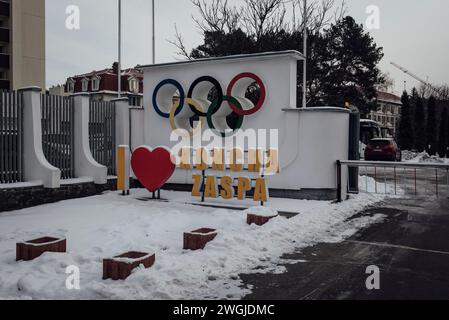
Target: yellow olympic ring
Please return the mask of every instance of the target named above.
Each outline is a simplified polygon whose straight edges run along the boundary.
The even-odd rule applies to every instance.
[[[178,136],[187,137],[192,137],[200,132],[204,124],[204,120],[202,116],[200,119],[199,123],[192,131],[188,131],[188,135],[185,134],[185,130],[178,129],[175,120],[176,112],[179,106],[179,102],[174,102],[171,108],[169,117],[170,125],[174,133],[178,135]],[[185,103],[190,105],[194,107],[198,112],[202,112],[204,111],[200,103],[199,103],[195,100],[191,98],[186,98]]]

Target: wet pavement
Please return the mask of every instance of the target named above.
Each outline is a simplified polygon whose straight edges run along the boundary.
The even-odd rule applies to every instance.
[[[302,262],[284,265],[288,271],[283,274],[258,274],[241,276],[244,283],[253,285],[253,293],[244,298],[248,300],[258,299],[263,300],[314,300],[355,299],[360,300],[389,299],[449,299],[449,201],[447,197],[437,199],[428,197],[409,199],[391,199],[377,206],[366,210],[358,215],[382,214],[387,216],[384,221],[362,230],[346,241],[335,244],[321,244],[284,257]],[[380,268],[380,290],[368,290],[365,283],[369,275],[365,271],[370,264]]]

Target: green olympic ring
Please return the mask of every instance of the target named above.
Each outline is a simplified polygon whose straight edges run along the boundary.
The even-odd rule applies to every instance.
[[[219,106],[217,98],[212,103],[210,108],[208,109],[207,116],[207,122],[209,127],[214,133],[218,132],[219,135],[224,138],[231,136],[237,131],[241,129],[243,124],[244,119],[244,115],[238,115],[233,111],[230,115],[234,114],[237,118],[236,127],[232,131],[232,133],[226,132],[221,132],[217,130],[213,122],[212,118],[215,112],[216,113]],[[228,101],[226,102],[231,103],[238,109],[243,110],[241,103],[235,98],[231,96],[223,96],[223,101]]]

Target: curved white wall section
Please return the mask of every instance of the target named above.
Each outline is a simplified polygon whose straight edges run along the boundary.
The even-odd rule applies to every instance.
[[[103,166],[96,162],[92,155],[89,144],[89,94],[79,94],[73,96],[74,101],[75,115],[74,121],[75,123],[75,144],[74,148],[75,162],[74,164],[75,168],[75,174],[77,178],[88,177],[92,177],[96,184],[107,184],[107,167]]]
[[[45,158],[42,147],[41,101],[40,99],[41,89],[36,87],[31,87],[22,89],[20,91],[23,95],[23,113],[24,117],[23,121],[24,147],[23,145],[24,153],[24,177],[25,181],[41,181],[45,188],[60,188],[60,181],[61,171],[50,164]]]

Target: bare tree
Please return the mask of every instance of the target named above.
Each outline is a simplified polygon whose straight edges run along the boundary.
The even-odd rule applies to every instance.
[[[241,17],[240,13],[235,6],[230,6],[227,0],[214,0],[210,3],[206,2],[206,0],[191,0],[192,4],[197,8],[200,14],[201,18],[192,17],[192,18],[203,33],[209,31],[215,31],[232,32],[238,28],[238,22]]]
[[[387,92],[393,89],[395,85],[395,81],[394,80],[389,73],[382,73],[381,78],[383,79],[383,83],[378,84],[377,86],[377,90],[379,91],[383,91]]]
[[[190,60],[192,59],[184,44],[184,40],[182,36],[179,32],[177,27],[175,24],[175,40],[169,40],[167,41],[179,49],[178,50],[177,55],[181,56]]]
[[[307,28],[310,33],[317,33],[328,27],[332,23],[337,21],[344,17],[346,13],[346,4],[344,0],[329,0],[309,1],[307,9],[307,18],[304,8],[304,0],[244,0],[243,4],[239,7],[231,6],[227,0],[191,0],[192,4],[198,9],[199,17],[191,16],[202,33],[211,32],[218,32],[229,33],[239,29],[243,30],[246,34],[253,37],[256,41],[265,35],[279,32],[281,30],[285,30],[291,32],[303,32],[307,20]],[[176,28],[175,41],[168,41],[179,49],[178,54],[186,58],[190,57],[184,44],[182,37]],[[290,23],[285,20],[291,9],[292,19]]]
[[[280,29],[284,24],[284,19],[286,10],[282,0],[245,0],[245,4],[242,11],[243,22],[247,33],[254,36],[256,40],[260,39],[263,34],[272,31]]]
[[[295,7],[299,8],[301,22],[294,24],[300,28],[295,31],[303,31],[305,22],[307,21],[307,28],[308,32],[313,33],[320,32],[327,27],[332,23],[338,21],[343,18],[346,14],[346,5],[345,1],[341,1],[341,4],[337,6],[336,4],[336,0],[322,0],[319,2],[314,1],[308,2],[307,11],[307,17],[304,9],[304,0],[295,0]]]
[[[446,84],[437,86],[433,85],[429,85],[421,84],[418,88],[419,95],[427,99],[431,96],[433,96],[438,100],[445,101],[449,101],[449,85]]]

